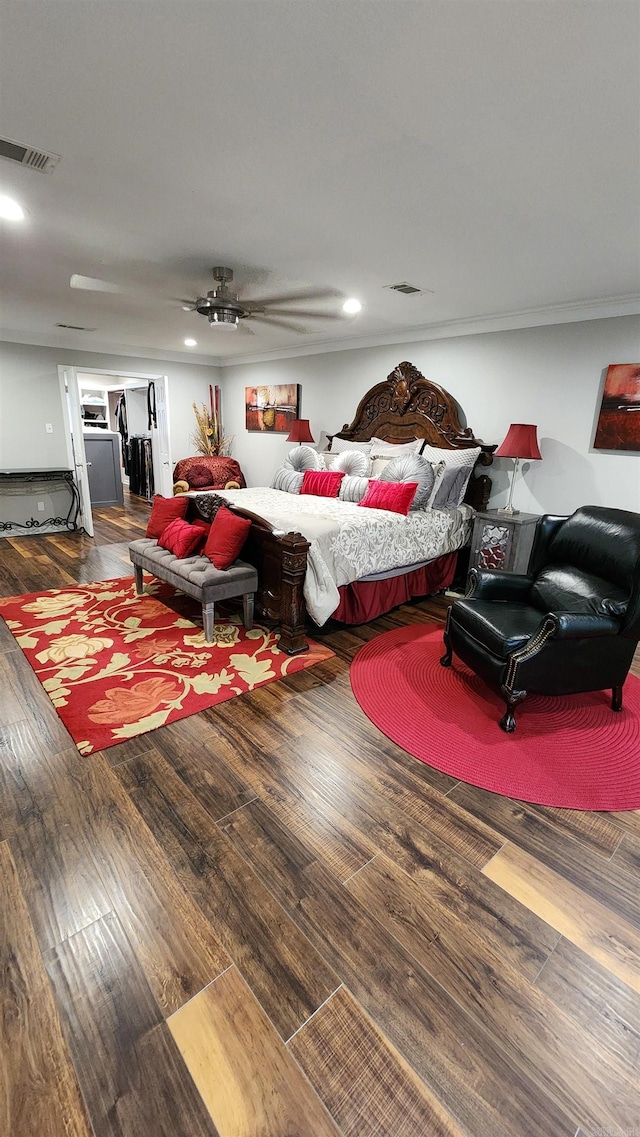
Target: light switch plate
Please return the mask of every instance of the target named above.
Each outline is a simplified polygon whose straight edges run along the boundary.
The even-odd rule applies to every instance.
[[[53,433],[53,424],[51,423],[45,423],[45,429],[46,433],[51,434]]]

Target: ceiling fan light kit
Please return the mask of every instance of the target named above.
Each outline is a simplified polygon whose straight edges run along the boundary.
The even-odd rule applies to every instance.
[[[327,295],[326,290],[321,290],[316,293],[308,292],[298,295],[271,297],[256,303],[241,300],[238,295],[231,292],[229,287],[234,275],[232,269],[224,266],[215,266],[211,271],[217,286],[204,296],[199,297],[187,307],[199,314],[206,316],[211,327],[230,330],[237,330],[241,321],[251,319],[278,327],[304,333],[307,329],[288,321],[288,316],[296,316],[302,319],[315,319],[328,320],[341,318],[340,314],[334,311],[324,312],[311,309],[283,308],[274,306],[284,304],[323,298]],[[250,331],[246,324],[243,330]]]
[[[177,301],[184,311],[195,312],[206,317],[210,327],[222,330],[254,333],[245,321],[251,320],[256,323],[265,323],[277,328],[303,334],[310,329],[288,319],[293,317],[303,321],[320,321],[339,320],[356,314],[361,308],[361,303],[353,298],[343,302],[341,311],[332,310],[324,311],[307,307],[296,307],[300,303],[312,301],[342,298],[337,290],[332,288],[304,289],[287,295],[271,296],[254,302],[242,300],[228,288],[234,277],[233,269],[225,266],[213,266],[212,273],[216,286],[205,294],[191,300],[181,298]],[[125,291],[122,286],[102,279],[73,274],[70,279],[70,287],[88,291],[118,293]]]

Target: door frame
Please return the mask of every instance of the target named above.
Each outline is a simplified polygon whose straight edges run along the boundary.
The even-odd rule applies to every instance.
[[[126,380],[152,382],[156,385],[156,397],[160,392],[161,398],[157,401],[158,413],[158,426],[151,431],[154,472],[157,492],[169,498],[173,494],[170,449],[169,378],[165,373],[141,373],[131,370],[102,369],[88,366],[58,364],[58,372],[65,429],[65,441],[69,466],[75,470],[81,501],[81,514],[82,524],[89,537],[94,534],[82,423],[78,374],[109,377],[123,380],[122,386],[126,388]],[[77,453],[74,452],[74,434],[78,435]],[[72,418],[76,425],[76,432],[72,431]]]

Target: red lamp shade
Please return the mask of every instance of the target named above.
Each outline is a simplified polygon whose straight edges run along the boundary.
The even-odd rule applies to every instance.
[[[497,457],[508,457],[533,460],[542,458],[537,441],[537,426],[532,424],[511,424],[503,442],[493,455]]]
[[[300,443],[309,442],[313,443],[315,441],[310,430],[309,420],[297,419],[292,422],[291,429],[286,441]]]

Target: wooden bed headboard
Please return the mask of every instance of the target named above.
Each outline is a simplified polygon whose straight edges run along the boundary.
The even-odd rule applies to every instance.
[[[346,424],[333,437],[355,441],[367,441],[374,437],[397,443],[423,438],[432,446],[444,449],[463,449],[480,446],[481,451],[474,468],[491,466],[497,444],[487,444],[475,437],[471,429],[462,425],[460,407],[452,395],[436,384],[427,379],[409,361],[403,361],[389,374],[386,380],[375,385],[362,398],[351,424]],[[487,509],[492,480],[485,473],[471,478],[464,500],[477,509]]]

